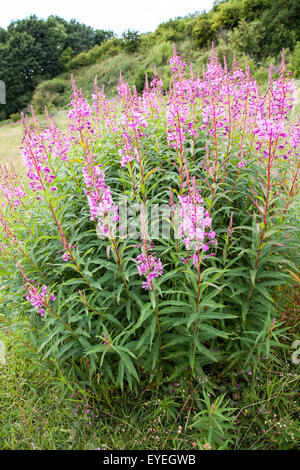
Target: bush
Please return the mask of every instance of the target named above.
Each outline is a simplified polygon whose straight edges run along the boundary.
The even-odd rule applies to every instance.
[[[140,93],[144,90],[146,82],[146,74],[147,76],[148,82],[150,83],[153,77],[153,71],[152,71],[148,69],[148,70],[142,67],[139,67],[136,72],[135,77],[135,86],[138,92],[139,93]]]
[[[67,87],[66,81],[57,78],[52,80],[41,82],[37,87],[33,95],[32,99],[32,103],[37,112],[43,112],[45,106],[49,107],[50,106],[55,107],[59,106],[62,102],[62,96]]]
[[[21,118],[21,117],[20,113],[14,113],[9,116],[12,122],[16,122],[20,120]]]
[[[62,64],[63,68],[66,68],[67,64],[71,61],[75,54],[73,50],[70,46],[63,51],[59,58],[59,62]]]
[[[162,81],[155,75],[151,87],[138,97],[121,78],[118,89],[122,105],[117,109],[95,85],[93,96],[93,112],[73,81],[73,92],[69,116],[71,133],[64,135],[49,118],[47,128],[38,130],[34,115],[32,124],[26,120],[23,153],[29,184],[3,169],[1,182],[2,196],[7,205],[0,211],[1,249],[1,290],[4,297],[3,313],[14,329],[23,322],[30,323],[30,334],[25,340],[42,355],[53,360],[66,380],[91,386],[97,381],[112,387],[137,387],[138,382],[149,383],[157,387],[180,379],[190,382],[209,373],[223,378],[231,368],[255,367],[263,358],[270,357],[286,332],[280,321],[285,298],[283,286],[291,284],[299,263],[296,249],[299,242],[298,188],[299,124],[292,124],[287,117],[293,105],[291,95],[293,85],[286,75],[283,61],[280,78],[269,83],[268,91],[264,96],[247,69],[244,73],[235,61],[229,73],[222,67],[213,51],[203,78],[185,71],[187,66],[175,51],[170,63],[172,74],[170,94],[165,97],[162,92]],[[224,411],[221,397],[216,422],[231,424],[231,412]],[[212,428],[212,442],[220,442],[224,434]],[[211,413],[211,406],[207,398],[205,420]],[[194,426],[201,427],[201,419],[194,422]]]
[[[127,31],[123,32],[122,36],[123,42],[123,46],[124,50],[130,53],[132,53],[137,52],[140,44],[140,34],[136,31],[128,29]]]
[[[74,57],[64,65],[67,70],[71,70],[76,69],[81,67],[86,66],[90,64],[91,57],[89,52],[82,52]],[[95,48],[101,47],[99,46],[95,46]]]
[[[295,78],[300,78],[300,41],[298,41],[295,46],[294,50],[292,54],[290,54],[288,68],[293,74]]]
[[[96,46],[90,50],[91,62],[92,63],[96,63],[99,59],[103,59],[107,58],[112,57],[120,53],[122,41],[120,39],[114,38],[113,39],[103,42],[100,46]]]
[[[161,43],[152,48],[153,60],[153,62],[157,65],[161,65],[167,63],[168,60],[172,53],[172,43],[165,41]]]
[[[101,59],[104,59],[116,55],[120,52],[121,48],[122,41],[116,38],[112,38],[112,39],[105,41],[99,45],[94,46],[90,51],[81,53],[77,55],[68,62],[67,62],[65,66],[67,70],[72,70],[95,63]]]
[[[214,37],[214,32],[212,28],[212,24],[210,19],[206,16],[200,16],[195,23],[194,27],[192,31],[192,36],[196,43],[199,48],[205,47],[209,45],[213,39]]]

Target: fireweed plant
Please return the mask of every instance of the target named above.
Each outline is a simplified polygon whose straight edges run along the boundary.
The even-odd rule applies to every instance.
[[[140,380],[159,384],[176,380],[184,375],[190,381],[208,368],[222,378],[232,366],[250,365],[272,353],[285,331],[280,320],[280,310],[284,302],[280,286],[292,283],[291,273],[297,272],[297,249],[299,222],[297,215],[300,131],[300,124],[290,122],[289,116],[293,106],[295,87],[286,70],[283,53],[279,78],[273,79],[271,66],[267,90],[263,95],[246,65],[242,69],[234,59],[231,71],[217,59],[213,48],[207,67],[199,73],[188,68],[175,49],[170,61],[171,79],[169,93],[163,93],[163,83],[156,73],[140,95],[129,87],[121,75],[118,87],[119,103],[109,101],[95,80],[91,104],[83,97],[74,80],[69,113],[69,131],[63,134],[46,111],[47,124],[42,128],[32,111],[32,119],[24,118],[23,158],[28,178],[22,179],[13,168],[2,167],[0,180],[1,196],[0,220],[1,286],[4,295],[3,314],[14,328],[22,321],[30,325],[29,342],[35,350],[55,363],[71,380],[99,381],[123,388],[125,383],[134,388]]]

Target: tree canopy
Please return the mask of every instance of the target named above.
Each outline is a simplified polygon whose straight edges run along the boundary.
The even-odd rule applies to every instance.
[[[39,19],[34,15],[25,19],[14,21],[8,26],[7,30],[0,28],[0,79],[6,83],[6,106],[2,105],[0,109],[0,117],[6,117],[16,112],[26,105],[30,99],[32,92],[40,80],[46,78],[51,78],[64,71],[64,65],[76,55],[104,42],[114,36],[113,31],[96,30],[75,20],[67,21],[57,16],[50,16],[45,20]]]

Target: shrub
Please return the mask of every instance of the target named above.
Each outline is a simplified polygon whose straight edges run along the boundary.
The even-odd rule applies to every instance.
[[[81,52],[81,53],[72,58],[72,59],[65,64],[65,68],[68,70],[72,70],[85,66],[89,65],[91,63],[90,61],[91,59],[90,52]],[[95,48],[101,47],[99,46],[95,46]]]
[[[121,76],[118,87],[121,103],[117,108],[95,84],[92,109],[74,83],[69,116],[71,133],[63,134],[48,116],[48,127],[39,130],[36,119],[24,119],[25,130],[23,154],[29,185],[11,170],[3,169],[1,181],[2,196],[7,205],[0,209],[2,293],[4,297],[3,313],[13,327],[21,322],[31,323],[30,335],[26,340],[44,356],[52,360],[67,379],[91,385],[94,380],[121,388],[126,384],[134,388],[140,380],[158,385],[180,379],[191,380],[208,370],[222,378],[230,368],[251,365],[270,355],[284,334],[280,319],[280,311],[284,298],[281,286],[289,284],[297,268],[298,219],[299,125],[289,122],[288,116],[293,104],[293,82],[288,79],[282,59],[280,78],[273,80],[270,75],[267,92],[263,95],[247,68],[244,73],[235,60],[230,71],[222,67],[213,50],[203,77],[192,71],[186,73],[186,65],[175,49],[170,63],[172,75],[169,95],[163,96],[162,81],[156,74],[141,96],[132,92]],[[219,442],[222,437],[218,423],[232,422],[230,416],[223,413],[220,399],[220,408],[211,431],[211,442]]]
[[[122,36],[123,42],[123,46],[124,50],[130,53],[138,52],[136,51],[138,50],[140,43],[140,34],[136,31],[128,29],[127,31],[123,32]]]
[[[10,118],[12,122],[16,122],[20,120],[21,118],[21,117],[20,113],[14,113],[10,115]]]
[[[45,81],[39,84],[34,93],[32,99],[32,103],[34,107],[39,113],[43,111],[45,106],[50,106],[55,107],[61,104],[62,96],[67,86],[66,82],[64,80],[56,78],[56,79]]]
[[[62,53],[59,58],[59,62],[62,64],[63,68],[66,68],[66,65],[71,61],[75,54],[73,50],[69,45]]]
[[[164,41],[154,47],[153,48],[153,61],[156,65],[160,65],[165,64],[172,53],[172,43],[170,42]]]
[[[96,46],[90,50],[91,62],[91,63],[95,63],[100,59],[102,59],[115,56],[116,55],[121,51],[121,46],[122,42],[121,40],[116,38],[111,38],[113,39],[103,42],[100,46]]]
[[[203,48],[201,47],[205,47],[211,42],[214,37],[214,32],[212,28],[212,24],[210,19],[209,19],[205,16],[200,16],[195,23],[194,27],[192,31],[192,36],[196,43],[198,47]]]
[[[288,66],[288,69],[292,72],[295,77],[299,78],[300,76],[300,41],[298,41],[295,46],[294,50],[292,54],[290,54],[290,58]]]
[[[150,83],[153,77],[153,71],[149,70],[144,69],[146,68],[140,67],[139,67],[136,72],[135,77],[135,86],[138,92],[139,93],[140,93],[144,90],[146,82],[146,75],[148,80]]]

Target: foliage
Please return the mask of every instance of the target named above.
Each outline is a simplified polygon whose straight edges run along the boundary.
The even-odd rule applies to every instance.
[[[252,367],[264,357],[272,357],[274,349],[285,336],[285,330],[280,320],[280,311],[284,296],[280,296],[280,288],[291,283],[297,269],[298,220],[299,124],[290,123],[288,116],[293,106],[293,82],[288,78],[283,56],[280,77],[274,80],[270,77],[267,92],[263,95],[247,68],[243,73],[235,60],[230,71],[220,64],[213,50],[203,78],[191,71],[186,73],[186,65],[175,49],[170,62],[172,77],[169,94],[164,97],[162,80],[155,74],[141,96],[132,92],[121,76],[118,87],[121,103],[119,110],[94,83],[93,110],[72,81],[73,91],[69,116],[71,133],[63,134],[48,115],[46,128],[39,129],[34,113],[31,121],[24,119],[23,157],[27,168],[28,185],[13,170],[3,169],[1,187],[6,206],[0,209],[0,219],[2,235],[0,272],[4,297],[3,314],[12,325],[25,321],[30,323],[30,334],[27,340],[46,358],[54,360],[70,381],[91,385],[99,380],[108,387],[137,389],[139,381],[152,383],[154,387],[177,380],[185,374],[192,383],[208,369],[221,368],[223,376],[232,367]],[[170,235],[152,232],[158,213],[151,210],[161,204],[164,222],[169,221]],[[124,208],[125,199],[129,210],[135,211],[136,234],[121,235],[128,216]],[[213,433],[211,443],[220,441]]]
[[[104,42],[100,45],[95,46],[87,52],[83,52],[75,56],[70,61],[65,64],[66,70],[74,70],[81,67],[91,64],[95,63],[100,60],[104,60],[106,58],[114,56],[120,53],[122,43],[121,39],[113,38]]]
[[[137,51],[139,47],[140,41],[140,35],[138,31],[128,29],[128,30],[123,32],[122,36],[123,42],[123,46],[124,50],[130,53],[133,53]]]
[[[7,29],[0,32],[0,79],[6,83],[7,91],[7,104],[2,108],[6,117],[24,108],[29,102],[34,89],[43,76],[47,78],[53,77],[63,71],[65,64],[71,60],[72,56],[91,49],[94,45],[98,45],[113,37],[113,33],[109,31],[98,30],[94,31],[91,27],[81,24],[74,20],[68,22],[56,16],[51,16],[46,20],[38,19],[35,15],[28,18],[12,22]]]
[[[14,113],[10,115],[10,118],[12,122],[16,122],[20,120],[20,114],[18,113]]]
[[[209,374],[198,380],[192,394],[183,380],[154,391],[141,386],[138,395],[128,391],[121,393],[115,390],[108,390],[99,382],[95,395],[87,388],[79,390],[75,385],[67,382],[65,376],[57,373],[55,364],[48,360],[43,361],[38,353],[34,351],[25,342],[28,326],[23,324],[21,330],[13,331],[7,323],[1,323],[0,340],[4,342],[6,363],[0,363],[0,448],[4,450],[31,449],[40,450],[59,449],[100,450],[147,449],[183,450],[236,449],[272,450],[296,449],[300,438],[296,399],[299,380],[296,373],[296,367],[282,349],[277,349],[274,360],[262,361],[256,369],[241,370],[233,369],[227,379],[219,380],[218,374]],[[222,399],[223,410],[218,408],[217,413],[223,417],[210,420],[211,412]],[[220,433],[223,438],[220,445],[213,442]],[[203,420],[207,422],[207,426],[201,426]],[[223,418],[231,418],[228,424]]]
[[[141,67],[137,69],[135,77],[135,86],[138,93],[142,93],[145,87],[146,81],[146,76],[149,83],[150,81],[151,83],[154,74],[152,70],[148,69],[149,70],[146,70],[142,67]]]
[[[262,14],[261,23],[265,31],[265,33],[262,38],[267,43],[261,53],[262,58],[270,55],[274,55],[279,52],[283,48],[288,48],[293,51],[296,41],[300,41],[300,30],[299,26],[300,22],[300,13],[299,2],[296,0],[272,0],[268,9],[265,10]]]
[[[295,46],[294,51],[290,56],[289,60],[288,69],[292,72],[294,76],[299,78],[300,76],[300,41],[298,41]]]
[[[66,68],[66,66],[71,60],[74,56],[74,54],[75,54],[73,50],[69,45],[61,54],[59,58],[59,60],[63,67]]]
[[[52,105],[56,107],[60,105],[61,101],[61,96],[65,90],[66,86],[65,81],[57,78],[50,81],[45,81],[38,85],[33,95],[32,102],[33,106],[39,113],[44,111],[45,106],[49,107]]]
[[[214,32],[213,32],[211,20],[209,19],[207,15],[206,16],[202,15],[202,17],[201,15],[197,21],[196,21],[192,31],[193,37],[196,43],[199,48],[207,47],[212,41],[214,38]]]
[[[151,53],[152,57],[151,58],[153,63],[154,63],[158,66],[164,64],[166,64],[168,60],[172,53],[172,46],[170,42],[164,41],[157,45],[152,48]]]

